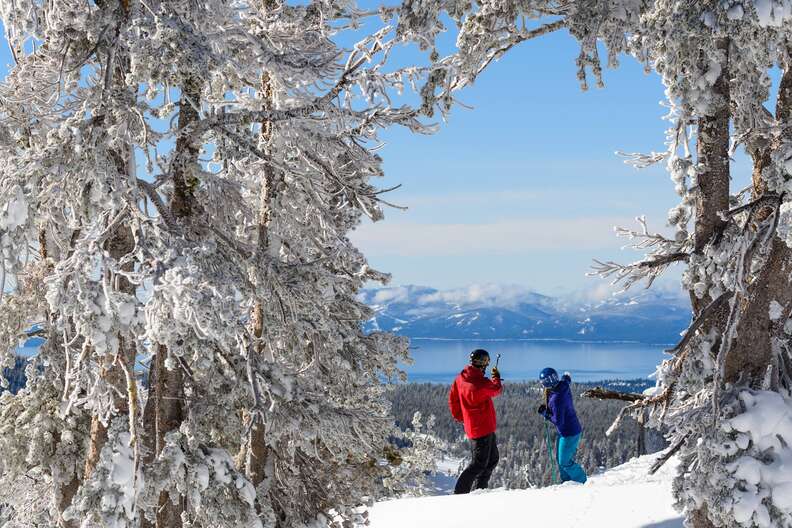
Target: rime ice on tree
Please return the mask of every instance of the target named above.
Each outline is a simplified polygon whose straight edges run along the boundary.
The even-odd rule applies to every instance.
[[[48,504],[16,497],[10,514],[13,524],[136,526],[301,526],[313,523],[347,525],[366,516],[361,506],[386,493],[401,491],[429,465],[432,442],[415,432],[414,450],[396,449],[387,438],[395,431],[380,379],[400,377],[396,364],[407,356],[405,339],[381,333],[363,334],[360,323],[371,315],[355,294],[366,281],[386,281],[346,238],[363,216],[381,220],[384,194],[370,182],[383,172],[375,150],[379,130],[399,125],[420,133],[432,130],[419,108],[391,103],[405,82],[422,87],[430,71],[426,66],[388,67],[391,49],[416,37],[395,33],[399,9],[363,11],[346,2],[318,2],[298,7],[274,2],[156,2],[118,1],[41,3],[24,1],[0,3],[0,11],[17,64],[0,88],[0,233],[3,281],[14,288],[3,297],[0,324],[4,365],[14,361],[13,350],[30,331],[46,340],[28,368],[28,386],[17,395],[3,394],[0,406],[0,444],[3,487],[34,476]],[[362,23],[372,32],[349,49],[339,47],[333,39]]]

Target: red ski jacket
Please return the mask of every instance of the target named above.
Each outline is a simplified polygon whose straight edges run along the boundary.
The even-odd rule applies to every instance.
[[[481,438],[496,431],[496,415],[492,399],[502,393],[502,385],[500,379],[496,378],[492,380],[486,378],[481,370],[469,364],[457,377],[451,387],[449,394],[449,408],[454,418],[459,422],[463,422],[466,435],[471,439]]]

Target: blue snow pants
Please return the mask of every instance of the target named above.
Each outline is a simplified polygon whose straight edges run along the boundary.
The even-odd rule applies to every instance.
[[[560,478],[562,482],[570,480],[581,483],[585,483],[587,479],[585,472],[581,466],[574,461],[575,456],[581,435],[579,434],[572,436],[565,437],[560,435],[558,442],[557,460],[559,468]]]

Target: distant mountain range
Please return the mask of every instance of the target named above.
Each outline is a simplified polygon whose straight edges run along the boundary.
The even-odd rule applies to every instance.
[[[415,338],[464,339],[516,339],[598,341],[626,341],[657,344],[676,343],[690,322],[691,314],[688,299],[681,294],[662,291],[643,290],[635,294],[610,295],[603,299],[593,299],[589,296],[548,297],[519,287],[489,285],[442,291],[428,287],[406,286],[362,290],[360,298],[375,311],[375,316],[365,324],[368,330],[383,330]]]

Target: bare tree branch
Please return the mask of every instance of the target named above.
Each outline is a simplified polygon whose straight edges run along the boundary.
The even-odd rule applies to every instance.
[[[641,401],[647,399],[646,395],[634,393],[624,393],[606,389],[600,387],[596,387],[583,392],[581,396],[588,398],[602,400],[617,400],[631,402]]]
[[[782,196],[773,194],[765,194],[748,203],[738,207],[729,210],[726,214],[727,217],[731,217],[744,211],[749,209],[753,209],[767,202],[770,202],[778,204],[782,200]]]
[[[690,432],[678,440],[668,451],[658,458],[655,462],[651,467],[649,471],[649,475],[653,475],[671,458],[681,449],[687,440],[690,435]]]
[[[674,347],[665,352],[675,354],[684,349],[693,337],[698,329],[712,318],[718,311],[728,300],[734,294],[730,292],[725,292],[705,307],[696,319],[692,323],[679,343]]]

